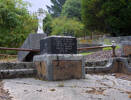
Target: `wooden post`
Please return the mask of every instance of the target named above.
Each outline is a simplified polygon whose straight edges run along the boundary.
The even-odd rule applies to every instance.
[[[112,57],[116,57],[115,49],[116,47],[117,46],[113,46],[112,44]]]

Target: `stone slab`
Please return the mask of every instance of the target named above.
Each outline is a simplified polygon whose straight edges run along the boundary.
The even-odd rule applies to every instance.
[[[47,54],[45,53],[50,54],[77,54],[77,39],[75,37],[65,36],[50,36],[45,38],[40,41],[40,53],[43,54]]]
[[[24,42],[22,46],[21,47],[21,48],[30,49],[40,49],[40,40],[45,37],[47,36],[44,34],[29,34],[29,35],[25,41]],[[33,60],[33,56],[39,54],[37,53],[25,51],[21,51],[19,52],[18,53],[18,60],[21,61],[32,61]]]
[[[83,56],[78,54],[72,54],[74,55],[68,54],[46,54],[44,55],[34,56],[34,59],[33,60],[36,65],[38,73],[38,76],[39,78],[51,81],[56,80],[54,81],[58,80],[75,79],[85,78],[84,77],[85,75],[84,60]]]

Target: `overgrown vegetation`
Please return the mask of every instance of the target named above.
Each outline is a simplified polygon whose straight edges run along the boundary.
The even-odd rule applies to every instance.
[[[66,16],[66,18],[73,19],[75,18],[79,20],[79,23],[83,23],[84,25],[83,32],[78,34],[83,34],[84,36],[88,34],[89,35],[96,34],[109,34],[113,36],[124,36],[131,35],[131,29],[130,31],[131,21],[131,0],[61,0],[61,3],[60,0],[51,0],[53,4],[52,5],[51,7],[48,7],[48,9],[51,15],[53,20],[48,22],[47,20],[46,22],[51,24],[46,25],[45,23],[46,28],[47,26],[49,30],[48,32],[52,33],[53,31],[51,30],[57,27],[53,25],[52,24],[53,23],[57,16],[60,21],[62,18],[63,17],[63,20]],[[55,30],[57,30],[63,31],[59,33],[64,33],[61,35],[66,35],[65,32],[65,28],[61,29],[60,28]],[[63,27],[67,28],[66,25],[65,26],[63,22]],[[69,23],[72,24],[72,22]],[[55,13],[58,12],[60,13]],[[59,6],[58,4],[59,2]],[[58,32],[57,34],[59,34]],[[53,11],[50,11],[51,10]]]
[[[81,22],[76,20],[77,19],[72,19],[65,17],[57,17],[59,18],[55,18],[52,22],[52,33],[50,34],[55,35],[59,35],[72,36],[79,37],[83,35],[82,32],[83,34],[83,28],[84,28],[82,23]]]
[[[114,36],[127,35],[131,35],[131,29],[130,31],[131,21],[131,0],[82,0],[82,16],[83,22],[85,26],[85,29],[89,30],[93,32],[93,31],[97,31],[105,33],[109,33]]]
[[[33,14],[29,14],[28,10],[26,8],[28,4],[24,2],[21,0],[0,0],[0,46],[9,47],[17,47],[21,46],[21,45],[29,33],[34,33],[37,29],[37,19],[35,15]],[[7,52],[10,53],[15,53],[13,52]],[[6,51],[3,52],[6,53]]]

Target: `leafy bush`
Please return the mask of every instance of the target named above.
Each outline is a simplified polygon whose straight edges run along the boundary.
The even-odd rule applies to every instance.
[[[79,37],[84,35],[83,32],[83,28],[84,28],[83,24],[79,21],[78,20],[65,17],[57,17],[59,18],[55,18],[52,22],[52,33],[50,34],[55,35],[61,35],[70,36],[74,36]]]
[[[51,23],[52,23],[52,19],[53,19],[51,15],[47,13],[45,19],[43,21],[43,29],[45,33],[49,36],[51,34],[52,30]]]
[[[20,47],[23,42],[30,32],[31,33],[35,33],[37,29],[38,24],[37,21],[38,21],[35,14],[29,14],[28,10],[26,9],[27,7],[27,3],[26,3],[21,0],[0,0],[0,46],[9,47]]]

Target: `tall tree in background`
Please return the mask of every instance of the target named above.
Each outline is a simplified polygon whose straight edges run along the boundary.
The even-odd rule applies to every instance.
[[[68,16],[66,17],[73,18],[74,17],[80,20],[81,20],[81,0],[66,0],[65,4],[63,5],[62,14],[64,16]]]
[[[0,46],[13,47],[17,47],[21,46],[21,45],[26,37],[29,33],[35,33],[35,32],[37,29],[38,24],[37,23],[37,19],[35,15],[33,14],[31,15],[26,8],[27,7],[27,3],[26,3],[21,0],[0,0]]]
[[[131,29],[130,31],[131,25],[131,0],[82,0],[82,16],[83,22],[85,25],[85,29],[89,29],[91,31],[97,30],[98,31],[106,33],[110,33],[114,36],[125,35],[131,35]]]
[[[83,0],[66,0],[65,4],[63,5],[62,14],[64,16],[68,16],[66,17],[73,18],[74,17],[80,20],[81,20],[81,1]]]
[[[57,17],[60,16],[62,10],[62,6],[63,6],[66,0],[51,0],[52,5],[51,6],[47,6],[48,10],[48,11],[53,17]]]

